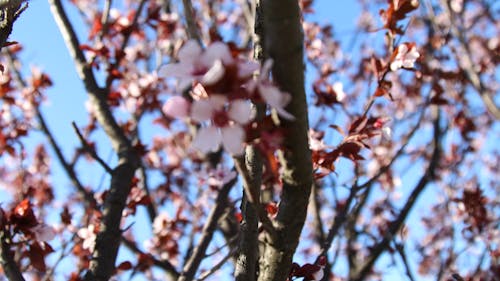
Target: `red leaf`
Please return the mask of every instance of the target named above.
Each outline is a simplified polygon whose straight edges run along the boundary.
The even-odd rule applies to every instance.
[[[39,224],[38,223],[35,216],[33,211],[32,206],[28,199],[25,199],[19,203],[13,210],[10,217],[11,221],[15,226],[23,231],[25,231]]]
[[[119,270],[129,270],[133,267],[131,262],[127,261],[125,261],[121,263],[117,266],[118,271]]]
[[[44,272],[46,271],[45,256],[53,252],[53,249],[46,243],[42,244],[44,245],[43,249],[42,246],[38,243],[34,243],[30,245],[28,252],[28,256],[30,260],[32,266],[38,270],[39,271]]]

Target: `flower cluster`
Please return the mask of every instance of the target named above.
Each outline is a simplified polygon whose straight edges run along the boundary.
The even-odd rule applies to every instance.
[[[234,155],[238,155],[243,153],[246,140],[246,126],[252,122],[253,118],[252,102],[264,102],[276,111],[282,118],[293,119],[293,116],[284,109],[290,99],[289,95],[280,91],[268,78],[272,62],[268,60],[263,66],[259,77],[254,79],[254,73],[260,68],[257,63],[243,59],[227,45],[220,42],[216,42],[210,45],[204,50],[194,40],[185,43],[178,53],[179,62],[166,65],[160,69],[159,74],[163,77],[178,77],[178,88],[183,91],[190,89],[188,97],[174,96],[167,100],[163,107],[164,114],[173,118],[187,118],[201,125],[192,143],[193,147],[203,153],[215,151],[222,145],[225,150]]]
[[[414,43],[404,43],[399,45],[397,49],[394,51],[393,56],[392,62],[390,64],[390,68],[393,72],[401,68],[413,68],[416,60],[421,56],[418,52]]]

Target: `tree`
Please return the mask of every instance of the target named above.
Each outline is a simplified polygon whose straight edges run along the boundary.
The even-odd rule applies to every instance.
[[[64,140],[43,113],[46,90],[59,80],[36,68],[26,72],[19,54],[33,46],[2,40],[0,143],[2,186],[11,194],[0,206],[0,263],[7,280],[102,280],[134,278],[149,280],[203,280],[221,273],[228,280],[384,280],[395,271],[412,280],[425,275],[437,280],[497,280],[500,275],[500,221],[498,128],[500,112],[495,100],[499,89],[498,5],[493,0],[359,1],[359,24],[344,37],[330,24],[319,24],[315,14],[322,1],[302,0],[199,1],[137,0],[125,2],[77,0],[72,1],[48,0],[79,77],[89,102],[70,106],[88,108],[87,124],[71,123],[80,141],[70,153],[60,148]],[[8,38],[15,20],[23,20],[24,1],[5,1],[0,6],[2,13],[1,38]],[[72,192],[57,195],[64,187],[54,183],[59,169],[68,181]],[[83,175],[103,174],[106,180],[99,184]],[[111,160],[102,157],[108,147],[114,152]],[[33,137],[41,134],[45,139],[33,146]],[[73,17],[66,13],[69,8],[80,12]]]

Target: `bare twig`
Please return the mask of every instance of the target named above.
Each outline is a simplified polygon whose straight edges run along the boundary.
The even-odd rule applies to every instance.
[[[131,188],[131,183],[140,162],[140,158],[122,129],[113,115],[106,99],[107,94],[106,90],[99,87],[93,74],[91,67],[86,61],[80,47],[79,41],[62,5],[61,0],[49,0],[53,15],[66,43],[68,49],[73,59],[78,73],[88,93],[90,102],[95,109],[95,116],[110,140],[112,146],[118,155],[118,165],[113,170],[107,197],[103,207],[101,227],[96,239],[96,244],[89,270],[85,276],[86,281],[99,281],[109,280],[115,269],[115,264],[122,233],[120,229],[120,224],[124,207]]]
[[[230,252],[222,259],[209,270],[200,275],[200,277],[195,281],[202,281],[206,279],[212,275],[220,269],[223,265],[227,264],[227,261],[235,255],[236,251],[237,248],[235,247],[233,248],[232,248]]]
[[[395,247],[400,256],[405,268],[406,274],[408,278],[410,281],[414,281],[416,280],[412,272],[409,264],[408,261],[406,253],[404,249],[404,245],[402,244],[396,243],[396,247]]]
[[[154,257],[150,255],[149,257],[152,259],[154,265],[164,270],[168,274],[169,274],[172,279],[177,279],[180,275],[174,266],[167,260],[159,260]],[[140,254],[144,254],[137,246],[135,242],[131,241],[124,237],[122,237],[122,241],[125,246],[129,249],[135,253]]]
[[[78,127],[75,122],[72,122],[72,125],[83,147],[91,156],[93,158],[105,169],[107,173],[112,174],[113,170],[108,166],[104,160],[98,156],[95,150],[90,146],[81,133]]]
[[[456,52],[454,54],[458,63],[464,72],[467,79],[479,95],[483,102],[486,108],[495,119],[500,119],[500,108],[495,103],[493,96],[494,94],[486,87],[481,79],[480,75],[474,67],[477,64],[472,61],[472,53],[469,41],[466,37],[465,33],[461,31],[454,20],[454,14],[450,8],[448,1],[441,0],[441,5],[450,22],[450,30],[453,37],[457,39],[459,46],[462,50],[463,56]],[[429,13],[432,22],[436,21],[432,13]]]
[[[376,261],[387,248],[392,240],[394,236],[403,224],[419,196],[428,184],[430,182],[435,179],[435,173],[439,163],[439,158],[441,154],[441,145],[440,145],[442,134],[439,124],[440,120],[438,107],[434,107],[433,112],[435,116],[434,121],[434,128],[433,151],[427,168],[424,175],[422,176],[405,203],[398,216],[389,226],[384,238],[374,246],[372,248],[371,252],[362,265],[358,267],[360,269],[351,273],[350,280],[357,281],[365,280],[367,275],[368,275]]]
[[[194,13],[194,9],[191,0],[182,0],[184,9],[184,13],[186,20],[187,30],[189,38],[196,40],[200,46],[204,46],[201,38],[201,34],[199,28],[197,27],[196,18]]]
[[[226,207],[224,203],[228,201],[224,199],[228,196],[230,190],[236,182],[236,179],[233,179],[222,187],[217,196],[215,204],[212,209],[204,226],[201,235],[198,245],[194,249],[192,254],[189,258],[185,265],[181,274],[178,280],[181,281],[189,281],[193,280],[196,273],[201,263],[205,256],[207,248],[212,240],[213,235],[217,227],[218,221],[223,214]]]

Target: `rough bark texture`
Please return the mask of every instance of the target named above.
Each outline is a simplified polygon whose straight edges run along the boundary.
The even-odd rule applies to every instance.
[[[0,50],[6,43],[8,38],[12,31],[13,25],[16,20],[23,11],[27,8],[27,4],[22,7],[24,0],[11,0],[9,1],[0,1]]]
[[[238,248],[238,254],[235,269],[235,280],[240,281],[251,281],[256,280],[256,269],[258,253],[258,214],[255,208],[261,206],[254,206],[246,197],[245,192],[241,206],[241,210],[243,218],[243,223],[240,229],[240,238]],[[262,181],[262,161],[259,152],[253,147],[248,147],[246,150],[246,156],[245,160],[252,186],[246,189],[250,189],[258,194]]]
[[[0,234],[0,263],[2,267],[4,273],[8,280],[13,281],[23,281],[25,280],[22,275],[18,266],[13,257],[13,253],[10,249],[10,245],[6,241],[5,234],[3,230]]]
[[[280,160],[284,169],[282,174],[283,188],[278,214],[275,221],[278,236],[275,242],[266,244],[260,263],[259,280],[285,280],[289,273],[292,260],[306,216],[308,202],[312,184],[312,166],[307,134],[308,129],[307,108],[304,86],[303,35],[300,20],[300,9],[297,1],[291,0],[264,0],[262,4],[264,19],[264,53],[274,61],[272,73],[274,81],[279,85],[282,90],[291,94],[292,100],[286,108],[291,114],[295,116],[295,120],[281,120],[281,126],[286,130],[285,147]]]

